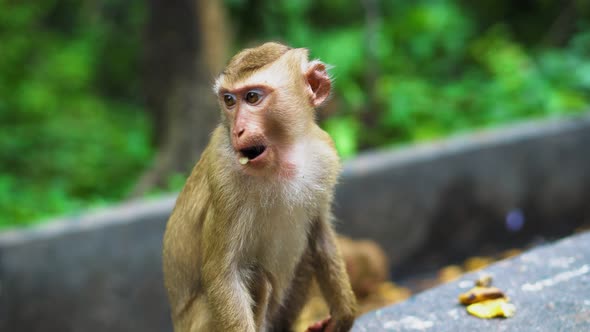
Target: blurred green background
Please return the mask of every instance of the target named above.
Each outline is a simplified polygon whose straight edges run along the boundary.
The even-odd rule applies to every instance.
[[[311,55],[334,65],[335,91],[331,102],[320,115],[322,126],[332,135],[343,158],[350,158],[362,150],[432,139],[455,133],[531,118],[563,116],[587,111],[590,100],[590,1],[507,0],[359,1],[329,0],[276,1],[272,0],[212,0],[224,13],[213,23],[203,19],[190,33],[200,36],[200,43],[186,54],[207,52],[209,43],[222,44],[227,53],[222,62],[239,49],[272,39],[311,49]],[[97,1],[49,0],[30,2],[0,0],[0,227],[25,225],[58,215],[76,213],[87,208],[128,199],[147,170],[153,166],[163,145],[153,135],[162,124],[147,102],[155,90],[146,88],[145,80],[156,68],[146,65],[145,54],[152,36],[178,36],[188,32],[184,29],[166,31],[170,26],[157,24],[158,15],[173,15],[167,23],[174,24],[174,12],[158,12],[158,0]],[[152,184],[139,191],[141,197],[181,188],[189,166],[160,169],[165,183]],[[201,74],[207,87],[213,82],[213,74]],[[216,35],[215,24],[230,32]],[[183,151],[189,154],[195,162],[199,151]],[[214,98],[209,88],[203,98]],[[168,2],[180,8],[181,0]],[[198,10],[204,1],[195,1]],[[203,123],[202,130],[211,131]]]

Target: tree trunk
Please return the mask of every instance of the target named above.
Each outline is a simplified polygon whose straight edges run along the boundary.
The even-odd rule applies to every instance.
[[[149,0],[149,14],[145,36],[144,80],[145,84],[146,106],[152,118],[154,136],[153,141],[157,148],[157,153],[153,166],[141,177],[132,194],[137,197],[152,189],[165,187],[171,175],[188,172],[194,165],[206,145],[219,117],[215,98],[211,91],[214,76],[220,71],[226,58],[227,36],[225,21],[220,1],[208,0]]]

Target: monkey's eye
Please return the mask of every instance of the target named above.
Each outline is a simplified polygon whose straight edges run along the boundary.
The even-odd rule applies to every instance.
[[[245,97],[246,102],[253,105],[259,102],[261,98],[261,94],[259,92],[255,91],[248,91]]]
[[[226,107],[230,108],[234,106],[236,104],[236,100],[234,96],[230,94],[224,94],[223,97],[224,102],[226,106]]]

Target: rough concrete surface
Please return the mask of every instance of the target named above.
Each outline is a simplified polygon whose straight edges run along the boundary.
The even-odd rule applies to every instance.
[[[347,235],[376,239],[386,250],[398,270],[405,266],[418,265],[420,255],[447,255],[474,249],[486,243],[508,239],[518,243],[534,234],[564,234],[590,219],[590,154],[590,116],[567,120],[528,123],[387,152],[370,153],[346,163],[341,182],[337,190],[335,212],[339,220],[338,229]],[[0,331],[143,331],[167,331],[171,329],[167,302],[162,284],[161,261],[161,241],[166,221],[176,197],[170,196],[159,200],[135,202],[75,217],[60,219],[28,229],[0,232]],[[519,207],[526,219],[523,229],[516,233],[508,233],[504,225],[505,213]]]
[[[515,258],[497,263],[481,271],[465,275],[456,281],[427,291],[410,298],[404,302],[369,313],[356,320],[353,332],[404,331],[541,331],[590,331],[590,231],[527,252]],[[510,318],[485,320],[469,315],[457,299],[458,295],[472,287],[473,281],[483,274],[490,274],[493,278],[493,285],[503,290],[516,307],[516,315]]]
[[[151,202],[132,203],[113,209],[63,221],[58,221],[24,232],[6,232],[0,236],[0,331],[49,331],[63,332],[86,331],[90,332],[109,331],[113,332],[136,331],[172,331],[169,310],[163,285],[161,267],[161,241],[166,219],[175,197]]]
[[[353,236],[373,238],[383,246],[397,271],[409,265],[418,265],[435,256],[450,257],[505,242],[506,247],[522,245],[538,235],[564,236],[583,223],[590,220],[590,116],[562,121],[529,122],[497,130],[485,131],[427,144],[390,151],[368,153],[346,163],[344,173],[336,194],[335,214],[340,221],[339,231]],[[512,212],[520,213],[524,219],[524,226],[517,232],[508,231],[505,218]]]

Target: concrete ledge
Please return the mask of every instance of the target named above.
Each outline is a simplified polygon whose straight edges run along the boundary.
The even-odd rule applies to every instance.
[[[468,274],[456,281],[430,290],[413,297],[400,304],[381,309],[367,314],[358,319],[353,329],[357,332],[402,331],[571,331],[590,331],[590,233],[585,233],[528,252],[515,258],[497,263],[479,272]],[[516,307],[516,316],[506,319],[484,320],[471,316],[457,300],[458,295],[473,286],[473,281],[483,273],[493,275],[493,284],[504,291]]]
[[[84,214],[71,217],[60,218],[49,220],[33,227],[20,229],[9,229],[0,232],[0,248],[24,243],[24,242],[50,239],[57,236],[61,236],[87,232],[100,229],[104,227],[120,226],[127,224],[140,223],[145,220],[162,220],[167,219],[174,205],[177,195],[173,194],[157,199],[134,201]]]
[[[31,229],[5,232],[0,235],[0,331],[171,331],[171,323],[161,274],[161,240],[167,218],[176,197],[169,197],[154,201],[136,202],[74,218],[47,223]]]
[[[384,246],[395,265],[394,271],[403,271],[426,263],[434,255],[445,257],[467,252],[484,245],[510,242],[519,244],[537,234],[561,235],[569,232],[590,218],[590,152],[590,116],[566,120],[535,122],[462,136],[439,142],[381,152],[369,153],[347,163],[336,196],[335,212],[340,221],[338,227],[341,232],[356,237],[371,237]],[[0,232],[0,331],[170,331],[170,323],[161,274],[161,240],[167,218],[176,197],[169,196],[162,199],[130,203],[76,217],[57,220],[29,229]],[[525,218],[524,228],[517,232],[509,232],[505,226],[505,215],[517,208]]]
[[[394,265],[403,270],[407,266],[425,264],[434,257],[457,257],[476,248],[521,245],[535,236],[564,236],[586,221],[590,222],[590,138],[590,116],[560,121],[528,122],[509,127],[469,134],[437,142],[402,148],[397,150],[368,153],[347,163],[336,197],[336,215],[341,222],[339,231],[353,236],[374,238],[385,248]],[[510,231],[505,222],[509,213],[517,213],[524,221],[522,229]]]

